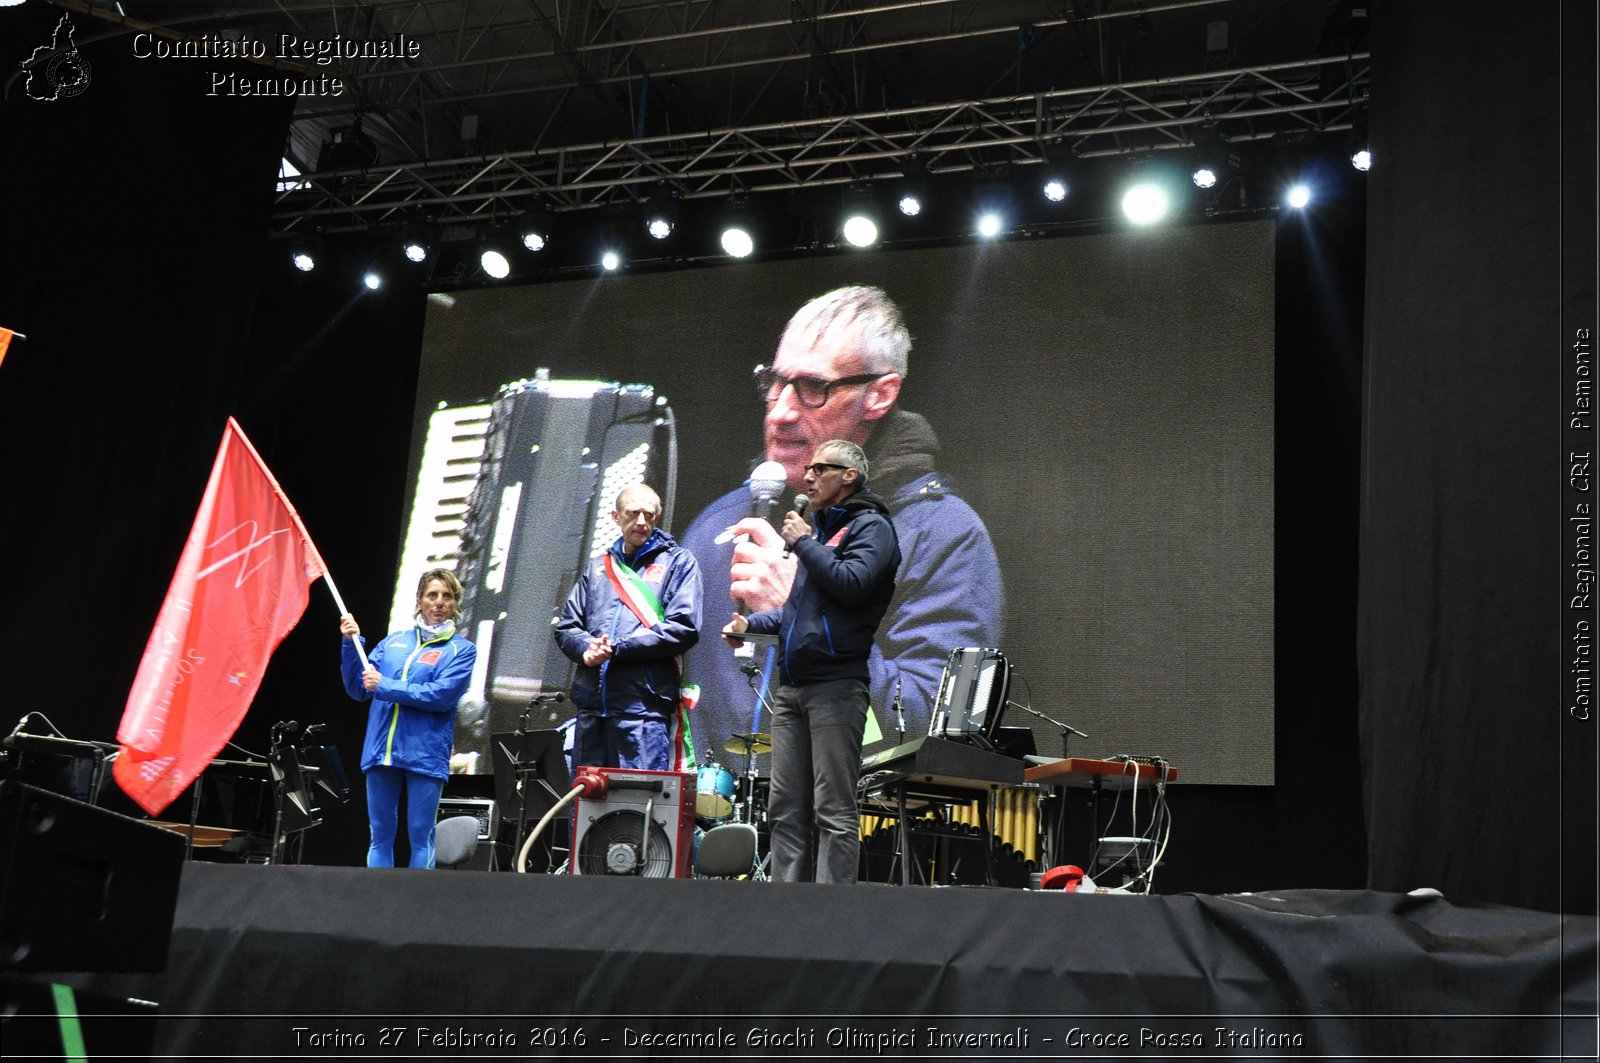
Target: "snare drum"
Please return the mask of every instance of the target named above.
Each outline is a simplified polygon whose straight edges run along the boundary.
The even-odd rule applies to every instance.
[[[717,821],[725,818],[732,812],[732,803],[736,788],[735,776],[729,771],[713,764],[699,769],[697,780],[696,815],[700,818]]]

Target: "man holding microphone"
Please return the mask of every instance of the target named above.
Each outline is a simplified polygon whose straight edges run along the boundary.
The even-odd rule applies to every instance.
[[[743,632],[778,636],[778,682],[772,697],[772,778],[769,809],[774,880],[855,883],[859,859],[859,815],[854,797],[869,697],[868,663],[875,633],[890,603],[901,558],[896,532],[883,501],[867,490],[868,462],[860,446],[838,438],[819,445],[804,469],[805,504],[786,514],[780,534],[799,564],[783,607],[744,616],[735,612],[723,635],[736,648]],[[800,513],[809,508],[816,530]]]

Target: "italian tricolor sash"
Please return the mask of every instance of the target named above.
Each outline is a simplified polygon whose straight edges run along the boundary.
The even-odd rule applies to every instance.
[[[657,628],[664,618],[664,608],[651,587],[626,565],[618,563],[614,554],[608,551],[603,557],[604,570],[611,585],[620,600],[645,627]],[[675,716],[668,729],[673,761],[670,771],[696,771],[696,755],[687,713],[698,703],[700,690],[698,685],[682,683],[682,657],[674,657],[673,661],[678,673],[680,684],[680,696]]]

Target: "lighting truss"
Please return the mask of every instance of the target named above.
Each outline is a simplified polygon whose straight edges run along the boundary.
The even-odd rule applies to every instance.
[[[603,206],[665,183],[683,199],[719,197],[902,177],[904,160],[915,155],[934,173],[962,172],[1000,163],[1019,165],[1045,163],[1047,148],[1085,158],[1193,147],[1196,129],[1213,128],[1231,143],[1347,131],[1367,100],[1371,75],[1369,52],[1191,75],[987,99],[542,149],[307,174],[302,185],[280,192],[273,213],[273,230],[287,233],[317,223],[326,232],[371,228],[426,207],[441,221],[467,221],[521,211],[540,201],[566,211]]]

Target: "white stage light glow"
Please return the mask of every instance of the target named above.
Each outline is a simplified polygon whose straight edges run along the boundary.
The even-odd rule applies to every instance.
[[[909,217],[917,216],[921,211],[922,205],[918,196],[907,194],[901,197],[898,202],[898,207],[902,214]]]
[[[1298,209],[1306,207],[1312,199],[1311,189],[1303,183],[1292,186],[1288,191],[1286,201],[1291,208]]]
[[[601,265],[603,269],[609,272],[618,269],[621,263],[621,256],[615,251],[608,250],[604,252],[601,258]]]
[[[721,245],[725,253],[733,257],[740,258],[746,257],[753,253],[754,247],[752,236],[744,229],[737,227],[731,227],[724,230],[721,236]]]
[[[1195,170],[1192,175],[1193,184],[1197,187],[1203,189],[1209,189],[1215,186],[1217,182],[1217,176],[1214,170],[1206,167],[1202,167]]]
[[[872,219],[862,215],[852,215],[843,223],[842,232],[845,240],[853,246],[858,247],[869,247],[878,240],[878,227]]]
[[[1003,220],[998,213],[986,212],[978,218],[977,230],[980,235],[986,238],[993,238],[999,235],[1004,226]]]
[[[480,257],[480,264],[484,272],[490,277],[498,280],[507,278],[510,272],[510,263],[503,253],[495,250],[485,250]]]
[[[1055,203],[1060,203],[1066,198],[1067,190],[1065,183],[1058,179],[1050,179],[1043,185],[1043,194],[1048,201]]]
[[[1131,186],[1124,195],[1121,205],[1125,216],[1134,224],[1147,225],[1158,221],[1166,216],[1169,206],[1169,200],[1166,192],[1159,185],[1145,182]]]
[[[1372,158],[1370,150],[1363,148],[1353,153],[1350,157],[1351,164],[1357,171],[1366,172],[1370,170],[1372,163]]]
[[[363,282],[366,288],[373,291],[379,290],[382,286],[383,282],[381,275],[374,271],[369,271],[364,275]]]
[[[306,251],[299,251],[293,254],[292,261],[294,266],[299,270],[303,272],[310,272],[314,270],[316,265],[315,259],[312,254]]]

